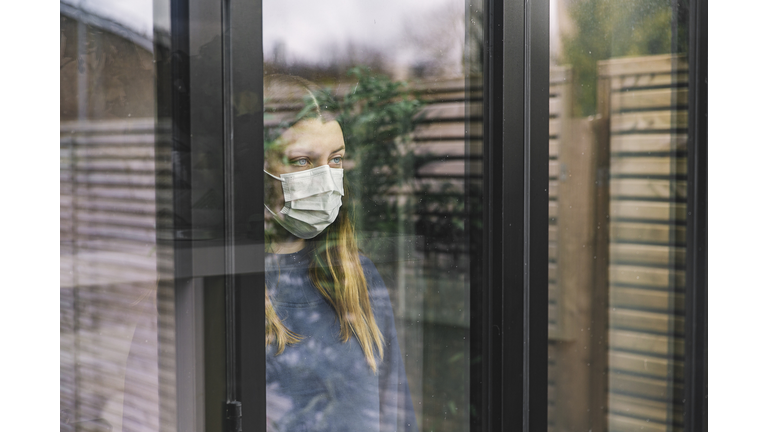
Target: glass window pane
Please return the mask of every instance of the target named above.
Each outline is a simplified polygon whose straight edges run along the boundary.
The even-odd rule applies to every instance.
[[[469,199],[480,199],[482,148],[481,10],[471,6],[474,17],[467,17],[465,1],[441,0],[426,2],[338,2],[264,2],[265,190],[267,251],[268,335],[276,340],[267,347],[267,413],[269,430],[293,430],[303,424],[313,430],[380,430],[398,422],[403,430],[465,431],[469,429],[469,235],[480,229],[481,207],[468,205]],[[383,355],[378,348],[376,327],[382,333]],[[365,311],[370,303],[373,320]],[[362,348],[373,347],[367,356]]]
[[[155,67],[152,1],[66,1],[60,3],[60,79],[61,229],[60,402],[62,431],[158,430],[164,418],[163,407],[174,406],[163,401],[159,375],[159,340],[162,336],[173,343],[173,333],[165,333],[157,311],[169,305],[157,295],[157,273],[155,150]]]
[[[584,0],[575,2],[555,0],[551,1],[550,162],[550,201],[549,430],[636,431],[682,431],[682,402],[684,327],[687,107],[687,3],[647,0],[630,3],[610,0]]]

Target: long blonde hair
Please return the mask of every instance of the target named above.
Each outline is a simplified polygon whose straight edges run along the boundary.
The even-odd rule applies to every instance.
[[[346,344],[353,334],[358,341],[372,370],[377,371],[375,352],[381,357],[383,356],[383,336],[376,323],[369,298],[367,284],[360,260],[354,225],[350,216],[349,207],[351,203],[349,189],[345,177],[344,184],[345,192],[337,219],[322,233],[309,244],[310,263],[309,268],[309,276],[312,283],[332,307],[340,324],[340,340]],[[288,329],[274,310],[268,294],[265,289],[266,345],[275,344],[277,348],[276,355],[281,354],[287,345],[299,343],[302,336]],[[311,97],[305,99],[309,105],[314,104],[309,111],[320,114],[321,110],[313,94],[313,86],[308,81],[295,77],[282,75],[264,77],[265,99],[265,107],[271,84],[278,82],[281,86],[300,87]],[[317,116],[321,118],[327,118],[326,114]],[[305,108],[302,113],[308,112]],[[297,118],[293,123],[301,119]]]

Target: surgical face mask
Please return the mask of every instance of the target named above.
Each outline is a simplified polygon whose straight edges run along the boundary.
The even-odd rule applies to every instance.
[[[285,217],[279,218],[265,203],[265,208],[273,215],[278,223],[295,236],[304,239],[314,238],[335,221],[342,203],[340,198],[344,195],[343,184],[343,169],[331,169],[327,164],[313,169],[293,173],[281,174],[279,178],[264,170],[265,173],[282,183],[285,204],[280,213]]]

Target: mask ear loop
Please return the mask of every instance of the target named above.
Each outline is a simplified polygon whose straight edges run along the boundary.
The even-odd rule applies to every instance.
[[[275,176],[265,170],[262,171],[271,177],[281,182],[285,182],[286,180],[282,178],[278,177]]]
[[[264,203],[264,207],[269,211],[282,227],[282,224],[276,214],[268,207],[266,203]],[[275,176],[265,170],[262,171],[265,173],[276,180],[280,181],[281,182],[285,182],[286,180],[282,178],[278,177]]]

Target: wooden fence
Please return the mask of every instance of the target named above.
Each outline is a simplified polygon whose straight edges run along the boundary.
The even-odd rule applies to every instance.
[[[608,369],[609,373],[608,430],[613,431],[661,431],[682,430],[682,389],[683,369],[685,260],[687,103],[687,65],[683,57],[666,55],[640,58],[615,59],[599,63],[599,112],[609,120],[610,152],[610,195],[609,336]]]
[[[560,282],[558,249],[559,241],[558,234],[560,221],[558,217],[561,197],[561,176],[566,175],[562,169],[561,151],[567,148],[572,116],[572,74],[569,67],[550,68],[549,117],[549,183],[548,187],[549,201],[548,289],[549,306],[548,311],[549,334],[548,357],[548,412],[549,430],[555,426],[556,408],[558,401],[558,393],[565,394],[568,389],[557,387],[558,358],[557,349],[558,341],[566,337],[568,332],[564,296],[564,288]]]
[[[60,284],[61,322],[60,402],[62,413],[62,430],[157,430],[159,422],[158,401],[157,314],[155,306],[156,274],[155,185],[154,155],[155,127],[153,118],[131,120],[62,122],[60,129],[60,196],[61,280]]]
[[[599,63],[598,114],[587,119],[557,119],[564,112],[554,100],[559,91],[551,90],[550,155],[550,273],[549,430],[554,431],[673,431],[682,428],[683,299],[685,248],[685,198],[687,71],[683,58],[670,55],[607,60]],[[552,69],[553,89],[561,71]]]

